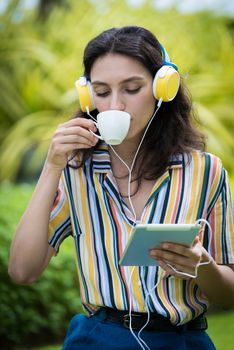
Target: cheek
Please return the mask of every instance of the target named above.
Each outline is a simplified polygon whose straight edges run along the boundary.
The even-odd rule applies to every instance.
[[[150,117],[151,117],[152,113],[154,112],[155,108],[156,101],[151,91],[151,90],[149,91],[138,98],[135,106],[135,110],[141,112],[141,113],[144,112],[144,114]]]
[[[102,112],[108,109],[107,107],[107,103],[104,98],[102,101],[101,99],[97,98],[94,97],[94,102],[96,107],[99,112]]]

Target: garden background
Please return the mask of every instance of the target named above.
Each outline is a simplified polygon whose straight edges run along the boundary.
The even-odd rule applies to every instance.
[[[227,15],[219,15],[210,11],[204,11],[196,13],[181,13],[174,7],[161,11],[154,5],[155,1],[148,0],[136,1],[56,0],[27,1],[28,6],[23,6],[20,0],[6,0],[0,14],[0,247],[0,348],[4,350],[11,349],[32,349],[47,345],[47,349],[61,349],[60,345],[48,347],[52,344],[61,344],[71,317],[81,309],[74,254],[73,242],[70,238],[62,246],[58,257],[53,259],[48,269],[35,284],[28,286],[17,285],[10,281],[7,270],[10,243],[17,223],[26,206],[40,172],[49,142],[51,136],[58,123],[68,120],[79,107],[74,82],[82,73],[82,53],[87,41],[106,28],[131,24],[145,26],[155,33],[169,52],[172,59],[178,66],[181,74],[193,96],[194,106],[200,121],[200,127],[207,136],[208,150],[220,157],[229,174],[232,190],[234,194],[234,140],[234,120],[233,116],[234,104],[234,48],[233,44],[234,28],[233,16]],[[234,312],[214,308],[209,313],[209,332],[219,350],[232,350],[234,345]]]

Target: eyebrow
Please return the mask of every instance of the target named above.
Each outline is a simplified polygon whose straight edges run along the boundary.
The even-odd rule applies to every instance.
[[[134,76],[127,78],[120,82],[121,84],[130,82],[135,81],[143,81],[144,79],[144,77],[138,76]],[[107,85],[109,84],[98,80],[91,82],[93,86],[94,85]]]

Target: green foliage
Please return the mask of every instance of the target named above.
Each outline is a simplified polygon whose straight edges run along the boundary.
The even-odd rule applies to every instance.
[[[0,260],[0,349],[13,349],[17,345],[24,348],[29,344],[34,345],[41,343],[62,341],[68,326],[69,319],[76,313],[81,311],[81,305],[79,296],[77,276],[74,256],[74,252],[72,239],[64,243],[59,252],[59,257],[53,258],[49,266],[40,279],[32,285],[17,285],[10,280],[7,271],[9,251],[13,233],[21,215],[32,193],[32,186],[24,185],[18,186],[7,183],[0,186],[0,239],[1,243]]]
[[[173,61],[177,63],[181,74],[192,93],[195,107],[199,115],[203,129],[208,136],[208,150],[220,156],[233,179],[234,175],[233,157],[234,147],[233,135],[234,131],[233,106],[234,87],[232,79],[234,71],[233,61],[234,55],[231,19],[204,13],[181,15],[173,9],[162,13],[153,7],[153,1],[145,1],[141,6],[133,7],[122,1],[106,0],[101,2],[92,0],[63,2],[67,6],[55,6],[45,21],[39,20],[37,11],[20,11],[19,1],[10,0],[8,10],[0,15],[1,24],[0,37],[1,44],[0,55],[0,140],[2,144],[0,148],[0,162],[5,165],[1,169],[0,179],[18,179],[20,167],[24,169],[24,177],[34,166],[34,172],[38,171],[44,158],[50,138],[57,124],[70,118],[78,107],[74,81],[82,72],[81,62],[85,44],[95,35],[109,27],[133,24],[145,26],[154,32],[165,46]]]
[[[209,335],[212,339],[217,349],[224,350],[233,350],[234,338],[233,328],[234,316],[234,311],[230,311],[226,312],[223,312],[212,314],[208,316],[208,333]]]

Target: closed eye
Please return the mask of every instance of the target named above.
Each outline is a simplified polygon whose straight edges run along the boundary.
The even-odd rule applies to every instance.
[[[126,89],[126,92],[130,94],[135,94],[139,92],[141,88],[142,87],[139,87],[135,89]]]
[[[125,91],[129,94],[135,94],[139,92],[141,88],[142,87],[137,87],[139,88],[131,89],[127,89],[126,87]],[[108,91],[104,91],[106,92],[95,92],[96,96],[99,97],[106,97],[111,93]]]
[[[109,92],[110,91],[105,91],[107,92],[100,93],[96,92],[96,96],[100,97],[104,97],[108,96]]]

